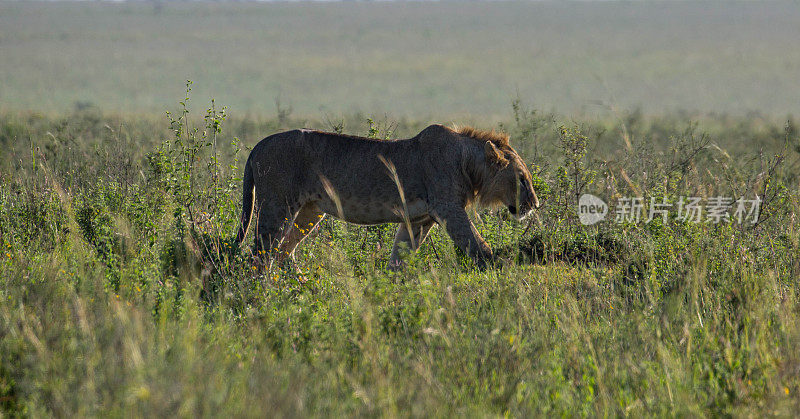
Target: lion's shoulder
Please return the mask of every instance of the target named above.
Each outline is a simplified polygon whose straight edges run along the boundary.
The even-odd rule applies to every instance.
[[[490,141],[499,147],[504,147],[509,146],[509,135],[503,132],[499,132],[494,130],[484,130],[469,126],[459,126],[449,127],[439,124],[434,124],[427,127],[420,132],[419,136],[431,139],[454,138],[456,137],[473,139],[482,142]]]
[[[420,132],[420,134],[451,134],[455,132],[452,129],[441,124],[432,124],[427,127]]]

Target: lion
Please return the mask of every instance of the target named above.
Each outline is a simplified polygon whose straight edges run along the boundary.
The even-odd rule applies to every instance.
[[[508,135],[469,127],[449,128],[442,125],[430,125],[413,138],[394,140],[378,140],[313,130],[301,129],[274,134],[262,140],[252,150],[244,167],[241,222],[235,243],[241,244],[248,230],[252,212],[256,214],[255,249],[274,263],[293,257],[295,248],[328,215],[347,222],[363,225],[399,223],[389,261],[392,270],[402,269],[405,254],[417,250],[435,223],[443,226],[457,247],[469,255],[481,271],[494,262],[492,251],[471,222],[466,209],[473,205],[488,207],[506,206],[511,214],[521,220],[540,206],[528,169],[516,151],[510,146]]]

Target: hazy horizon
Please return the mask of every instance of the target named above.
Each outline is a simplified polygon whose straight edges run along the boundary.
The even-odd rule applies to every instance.
[[[194,101],[204,106],[211,97],[238,113],[274,113],[276,98],[300,116],[359,112],[397,117],[419,117],[432,114],[489,117],[509,112],[511,100],[518,96],[536,108],[568,114],[606,113],[610,107],[656,114],[685,111],[743,114],[753,112],[776,116],[800,113],[800,51],[795,45],[800,36],[800,9],[792,2],[755,3],[697,2],[454,2],[293,2],[84,2],[60,1],[52,2],[0,2],[0,108],[11,110],[61,111],[91,105],[114,112],[161,113],[182,98],[186,79],[194,81]]]

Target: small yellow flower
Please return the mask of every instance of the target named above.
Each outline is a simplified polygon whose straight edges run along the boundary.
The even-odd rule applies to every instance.
[[[790,391],[789,391],[788,387],[784,387],[784,393],[787,395],[789,395]]]

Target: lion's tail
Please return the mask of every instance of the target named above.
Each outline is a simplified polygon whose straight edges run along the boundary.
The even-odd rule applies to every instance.
[[[243,177],[243,189],[241,223],[238,232],[236,242],[237,246],[243,241],[248,229],[253,208],[253,204],[254,198],[253,194],[254,186],[254,178],[250,159],[248,159],[245,165]]]

